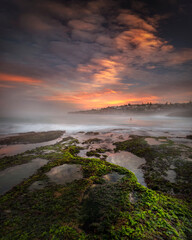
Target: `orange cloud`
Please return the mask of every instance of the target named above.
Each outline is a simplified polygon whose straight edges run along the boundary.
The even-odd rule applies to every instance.
[[[162,51],[165,52],[169,52],[175,49],[174,48],[172,45],[163,45],[161,48]]]
[[[78,72],[87,73],[93,73],[94,71],[98,71],[102,68],[99,66],[90,64],[86,65],[79,64],[77,70]]]
[[[136,28],[143,29],[148,31],[152,31],[153,32],[157,30],[152,26],[154,25],[150,24],[146,21],[139,17],[139,16],[131,14],[131,13],[126,11],[126,12],[121,13],[117,18],[118,22],[122,24],[126,25],[132,28]]]
[[[45,97],[44,100],[49,101],[61,101],[71,103],[73,103],[80,106],[80,107],[85,109],[96,108],[126,104],[131,103],[152,102],[154,102],[158,100],[158,96],[139,96],[139,97],[133,94],[130,94],[124,93],[120,91],[119,92],[109,89],[104,89],[103,91],[93,92],[87,93],[89,92],[84,92],[76,94],[69,95],[69,94],[50,96]]]
[[[137,47],[137,49],[139,49],[145,52],[146,51],[147,51],[150,49],[154,51],[155,49],[155,51],[164,44],[164,42],[154,35],[154,34],[141,29],[132,29],[129,31],[125,31],[118,35],[116,38],[117,47],[125,51],[132,49],[132,45],[138,46]],[[169,48],[170,50],[170,46],[169,44]],[[139,53],[142,54],[143,52]]]
[[[112,60],[106,59],[98,59],[94,61],[97,62],[102,68],[103,69],[93,75],[93,78],[96,83],[103,84],[117,84],[119,81],[120,83],[121,78],[118,77],[119,73],[124,69],[123,65],[120,63]]]
[[[45,100],[56,101],[69,101],[76,102],[78,100],[83,100],[87,99],[89,100],[100,97],[100,96],[108,94],[114,94],[117,92],[115,91],[110,89],[106,89],[102,91],[92,92],[83,92],[76,94],[73,95],[65,93],[65,95],[63,95],[49,96],[45,97]]]
[[[124,70],[124,65],[118,61],[119,60],[112,57],[108,59],[104,58],[91,59],[92,64],[84,65],[79,65],[77,70],[80,72],[85,73],[92,74],[91,77],[93,81],[94,84],[97,84],[97,86],[101,86],[109,84],[116,84],[120,82],[121,78],[117,76],[121,73],[120,72]]]
[[[12,75],[8,74],[0,73],[0,81],[11,82],[20,83],[30,85],[41,85],[44,83],[41,80],[28,77],[21,76],[17,75]]]

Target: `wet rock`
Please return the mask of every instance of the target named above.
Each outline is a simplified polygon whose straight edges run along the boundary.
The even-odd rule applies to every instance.
[[[136,197],[134,192],[131,192],[129,195],[129,199],[132,204],[135,204],[137,201]]]
[[[42,189],[47,185],[44,181],[37,181],[33,183],[32,184],[28,189],[31,191]]]
[[[115,183],[116,182],[123,178],[125,175],[121,175],[115,172],[113,172],[108,174],[107,174],[103,176],[103,179],[107,182]]]
[[[154,138],[145,138],[145,139],[149,145],[159,145],[162,143],[160,142]]]
[[[176,172],[173,170],[170,169],[166,172],[167,176],[165,177],[164,178],[172,183],[175,183],[176,179]]]

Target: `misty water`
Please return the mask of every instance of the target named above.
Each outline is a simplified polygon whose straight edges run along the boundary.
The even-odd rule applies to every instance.
[[[104,153],[108,156],[106,160],[112,163],[125,167],[135,173],[137,178],[140,183],[146,186],[140,166],[146,161],[128,152],[124,152],[114,153],[114,142],[128,140],[131,134],[135,135],[146,136],[149,144],[156,145],[164,143],[164,140],[159,139],[158,141],[150,137],[166,136],[179,143],[191,145],[191,140],[184,137],[192,134],[192,122],[190,118],[159,116],[131,116],[132,120],[129,115],[93,115],[83,114],[81,115],[67,114],[62,118],[55,119],[44,121],[37,121],[39,120],[29,121],[9,120],[0,122],[0,137],[2,137],[24,132],[37,131],[64,130],[66,132],[63,137],[71,136],[79,140],[79,146],[84,148],[78,155],[82,157],[87,157],[86,155],[87,151],[93,150],[99,148],[105,148],[110,150],[111,152]],[[6,169],[0,173],[1,181],[1,189],[0,194],[4,193],[20,182],[34,173],[42,165],[34,165],[34,160],[32,162]],[[81,179],[82,174],[79,168],[68,168],[67,166],[63,166],[52,169],[49,173],[50,180],[56,183],[67,183],[73,174],[76,179]],[[26,144],[4,145],[0,146],[0,153],[1,157],[8,155],[8,156],[16,154],[42,146],[51,145],[62,139],[60,138],[48,142],[33,144]],[[91,138],[97,138],[101,139],[101,143],[83,144],[83,142]],[[41,182],[36,184],[31,188],[40,189],[44,186]],[[92,131],[97,132],[97,135],[85,134]],[[172,176],[174,182],[174,178],[172,172],[168,172],[168,176]],[[109,180],[114,181],[113,176],[108,176]],[[27,170],[30,166],[31,170]]]
[[[74,134],[80,131],[97,131],[104,132],[108,131],[108,139],[111,139],[110,132],[118,132],[122,134],[134,134],[134,135],[158,137],[158,136],[179,137],[184,137],[187,135],[192,134],[192,118],[174,117],[168,117],[163,115],[143,116],[131,116],[131,120],[129,115],[110,115],[76,114],[66,114],[61,118],[51,118],[44,120],[40,120],[36,119],[32,120],[6,119],[0,121],[0,137],[8,136],[13,134],[34,131],[38,132],[40,131],[61,130],[65,130],[67,136],[73,135],[78,138],[79,137]],[[29,150],[33,149],[40,146],[51,145],[55,143],[61,139],[57,139],[52,141],[42,143],[34,144],[21,144],[5,146],[0,146],[0,157],[6,156],[11,156]],[[84,136],[84,140],[89,139],[89,136]],[[110,143],[108,143],[109,148]]]
[[[33,159],[31,162],[8,168],[2,171],[0,171],[0,195],[1,195],[8,191],[13,187],[20,183],[25,179],[32,175],[36,172],[36,170],[45,165],[48,161],[44,159],[36,158],[37,159]]]
[[[119,129],[124,129],[135,134],[142,135],[144,134],[149,135],[161,135],[172,134],[176,136],[180,135],[184,136],[190,132],[192,128],[192,118],[174,117],[170,117],[163,115],[149,115],[151,116],[141,115],[134,116],[132,115],[116,115],[107,115],[85,114],[66,114],[62,117],[51,117],[43,120],[35,119],[26,120],[20,119],[0,119],[0,135],[36,131],[64,130],[70,133],[81,131],[97,131]]]

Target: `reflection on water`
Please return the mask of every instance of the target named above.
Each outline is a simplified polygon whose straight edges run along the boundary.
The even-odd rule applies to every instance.
[[[110,173],[103,176],[103,178],[105,181],[115,183],[116,182],[125,176],[126,175],[121,175],[115,172],[111,173]]]
[[[31,162],[16,166],[8,168],[0,172],[0,193],[1,195],[5,193],[13,187],[20,183],[26,178],[27,178],[35,173],[37,169],[38,169],[44,165],[47,164],[48,161],[44,159],[36,158],[37,159],[33,159]]]
[[[77,144],[79,147],[83,147],[84,149],[79,151],[78,156],[83,157],[87,157],[86,153],[93,150],[101,149],[105,149],[108,151],[112,151],[115,149],[115,145],[112,144],[115,142],[119,142],[124,141],[130,139],[128,134],[124,132],[120,133],[113,132],[99,132],[95,137],[95,133],[88,133],[90,134],[84,133],[78,133],[71,135],[75,138],[81,143]],[[101,142],[97,143],[85,144],[81,144],[84,142],[91,139],[95,139],[93,138],[98,138],[102,140]],[[89,158],[95,158],[95,156],[89,156]],[[102,156],[101,152],[100,155]],[[105,152],[104,155],[106,154]]]
[[[22,144],[6,145],[2,145],[0,149],[0,158],[4,157],[5,156],[12,156],[26,151],[29,150],[35,149],[35,148],[43,146],[52,145],[62,140],[62,137],[59,138],[51,141],[39,143],[33,144]]]
[[[122,131],[124,130],[119,130],[119,132],[114,131],[116,130],[111,130],[111,132],[98,132],[98,133],[95,137],[95,135],[94,131],[91,135],[91,133],[87,134],[83,132],[84,133],[77,132],[79,133],[70,134],[66,136],[71,136],[77,139],[82,143],[87,141],[88,140],[97,138],[103,140],[98,143],[94,142],[91,143],[92,146],[97,146],[97,145],[104,148],[107,147],[111,146],[113,142],[128,140],[129,139],[129,135],[126,130],[126,132]],[[82,144],[81,147],[85,147],[86,146],[90,144]]]
[[[56,183],[59,184],[63,184],[71,182],[75,180],[77,180],[83,178],[83,175],[81,169],[81,165],[73,164],[63,164],[63,165],[52,168],[48,173],[45,174],[50,178],[51,181]]]
[[[131,171],[136,175],[138,182],[145,186],[146,186],[146,184],[144,180],[143,173],[141,169],[139,169],[140,165],[145,163],[145,160],[142,158],[140,158],[133,154],[129,152],[121,151],[122,152],[114,153],[109,153],[107,158],[106,161],[107,161],[114,164],[124,167]]]
[[[136,176],[138,180],[142,185],[146,186],[145,181],[144,183],[143,173],[141,169],[138,169],[140,165],[145,163],[145,160],[136,156],[131,153],[123,151],[122,151],[118,153],[113,153],[115,146],[113,143],[130,139],[129,134],[125,131],[121,130],[117,130],[117,133],[116,131],[110,132],[100,132],[96,137],[103,140],[103,142],[99,143],[87,144],[83,146],[82,142],[83,142],[89,139],[95,138],[95,133],[91,134],[77,133],[72,136],[78,139],[80,143],[79,145],[84,147],[87,149],[80,150],[78,156],[85,157],[87,157],[86,154],[89,151],[99,149],[107,149],[110,151],[105,152],[104,155],[107,155],[106,161],[107,161],[126,168],[135,173]],[[115,182],[115,177],[117,177],[117,175],[109,175],[111,174],[107,175],[109,181],[113,181],[113,176]],[[101,156],[102,158],[102,154],[100,154]]]

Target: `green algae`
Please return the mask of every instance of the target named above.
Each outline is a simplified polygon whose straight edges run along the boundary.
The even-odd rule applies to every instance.
[[[99,135],[99,132],[91,132],[93,131],[85,133],[85,135]]]
[[[167,140],[167,142],[160,145],[151,146],[145,141],[145,137],[137,136],[131,136],[132,138],[126,141],[114,143],[116,147],[115,151],[128,151],[134,154],[139,157],[145,157],[146,163],[142,167],[144,173],[144,177],[148,187],[152,189],[167,193],[174,193],[181,197],[186,197],[190,198],[192,195],[192,171],[191,173],[192,166],[192,162],[183,160],[182,153],[190,157],[191,150],[180,146],[176,147],[171,140]],[[172,166],[176,174],[175,182],[172,182],[166,179],[168,170],[172,170]]]
[[[82,158],[77,156],[80,147],[72,146],[66,146],[61,143],[57,143],[53,148],[61,151],[58,153],[43,154],[43,158],[49,158],[48,164],[42,167],[31,177],[15,187],[5,195],[0,198],[1,213],[0,239],[4,240],[29,239],[86,239],[90,240],[95,239],[107,239],[111,240],[126,239],[168,239],[177,240],[184,239],[188,240],[192,238],[192,228],[191,219],[192,215],[191,206],[189,202],[148,189],[139,184],[134,174],[128,170],[100,159],[92,158]],[[82,166],[83,178],[64,185],[51,183],[45,174],[54,167],[67,163],[74,164],[79,164]],[[126,175],[116,183],[105,182],[101,177],[112,172]],[[143,147],[142,151],[134,150],[140,154],[145,154],[145,156],[156,156],[156,150],[148,146],[142,138],[141,143]],[[48,183],[43,189],[33,191],[29,191],[29,187],[34,182],[40,180]],[[41,156],[42,152],[45,148],[36,149],[36,154]],[[129,194],[132,194],[136,200],[132,201]],[[136,147],[140,146],[139,139],[136,139],[137,143]],[[127,143],[122,146],[127,150]],[[129,144],[134,149],[133,143]],[[145,151],[147,147],[150,152]],[[175,155],[171,151],[170,155]]]
[[[12,156],[6,156],[0,159],[0,170],[17,165],[26,163],[30,161],[35,158],[45,158],[51,161],[52,160],[56,159],[55,158],[59,159],[63,157],[63,151],[69,147],[70,145],[70,151],[75,154],[76,152],[77,154],[81,148],[82,150],[82,148],[74,146],[74,145],[78,143],[78,140],[72,137],[66,137],[68,138],[64,138],[59,142],[58,142],[55,144],[47,146],[44,146],[38,147],[32,150],[29,150],[23,153]],[[46,151],[51,151],[53,152],[46,153]]]
[[[93,156],[98,157],[96,158],[100,158],[100,154],[95,150],[90,150],[92,151],[88,151],[86,154],[88,157]]]
[[[104,159],[108,156],[106,155],[102,154],[108,151],[112,151],[110,149],[96,148],[98,149],[88,151],[86,154],[88,157],[92,156],[90,157],[94,156],[101,159],[102,158]]]

